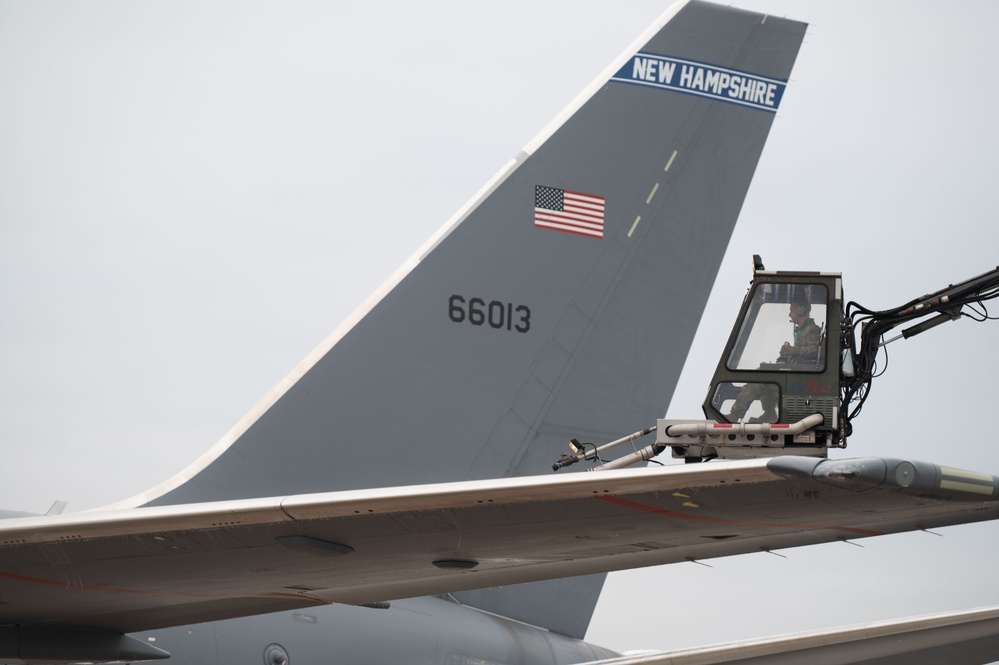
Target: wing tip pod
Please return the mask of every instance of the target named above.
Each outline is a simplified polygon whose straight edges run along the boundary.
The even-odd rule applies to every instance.
[[[790,479],[811,479],[822,483],[857,491],[862,491],[880,487],[884,489],[918,494],[937,499],[954,500],[991,501],[999,500],[999,478],[991,474],[964,470],[917,461],[872,457],[837,460],[819,460],[803,457],[786,456],[773,458],[766,465],[775,474]]]

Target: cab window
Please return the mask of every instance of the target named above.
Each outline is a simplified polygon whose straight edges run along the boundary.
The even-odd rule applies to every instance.
[[[737,337],[726,364],[729,370],[796,371],[822,371],[825,366],[825,354],[827,310],[827,291],[824,286],[816,284],[763,283],[755,286]]]

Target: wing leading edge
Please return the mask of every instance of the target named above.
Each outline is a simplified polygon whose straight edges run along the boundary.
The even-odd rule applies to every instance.
[[[916,462],[874,458],[818,461],[804,458],[778,458],[773,460],[454,483],[378,490],[364,490],[58,516],[11,519],[0,523],[0,595],[0,624],[70,625],[124,632],[252,614],[333,602],[354,604],[806,545],[999,518],[999,478]]]
[[[762,663],[821,663],[828,665],[908,665],[915,663],[947,663],[951,665],[979,665],[995,661],[999,648],[999,606],[938,614],[719,645],[673,652],[643,654],[588,663],[583,665],[708,665],[719,663],[730,665],[746,665]]]

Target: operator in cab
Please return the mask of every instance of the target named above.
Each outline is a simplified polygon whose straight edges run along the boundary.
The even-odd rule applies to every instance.
[[[777,363],[792,365],[806,363],[814,360],[819,356],[822,337],[821,329],[810,315],[811,306],[802,293],[791,303],[789,313],[790,320],[793,325],[793,341],[785,341],[781,348]]]
[[[793,337],[781,346],[774,369],[783,370],[793,370],[808,364],[815,365],[815,361],[819,358],[822,341],[822,329],[811,316],[811,305],[802,291],[795,295],[790,305],[788,315],[793,327]],[[776,423],[779,415],[777,407],[778,393],[775,386],[758,383],[747,383],[741,390],[728,415],[729,422],[741,421],[754,402],[759,400],[763,413],[750,422]]]

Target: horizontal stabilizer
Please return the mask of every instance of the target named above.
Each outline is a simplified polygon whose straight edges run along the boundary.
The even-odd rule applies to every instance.
[[[785,548],[999,518],[999,480],[995,476],[894,459],[823,460],[785,457],[776,459],[453,483],[55,516],[8,519],[0,523],[0,623],[50,623],[55,616],[61,622],[126,633],[175,624],[178,616],[202,621],[333,602],[357,604]]]
[[[673,652],[653,653],[591,662],[582,665],[756,665],[763,663],[820,663],[827,665],[909,665],[915,663],[946,663],[950,665],[982,665],[995,661],[999,652],[999,606],[973,610],[953,612],[761,639]]]

